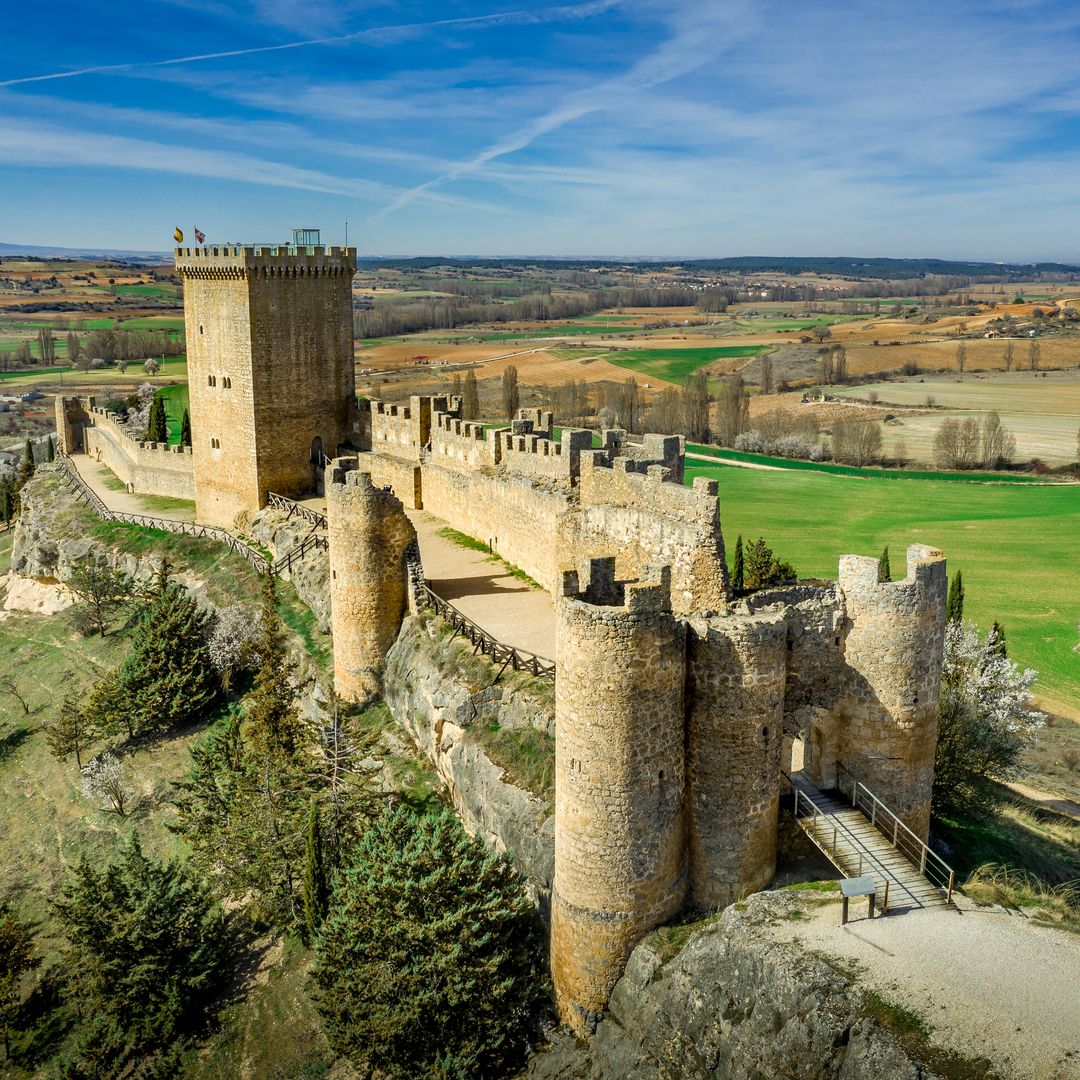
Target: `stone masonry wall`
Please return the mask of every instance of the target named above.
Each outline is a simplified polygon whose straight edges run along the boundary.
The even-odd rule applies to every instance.
[[[557,606],[555,879],[552,902],[551,967],[559,1015],[580,1035],[596,1023],[635,943],[651,928],[674,915],[682,906],[687,884],[683,807],[684,785],[684,737],[683,710],[685,625],[670,612],[670,582],[666,570],[656,582],[635,584],[615,589],[614,559],[593,560],[584,574],[567,572]]]
[[[687,649],[687,747],[688,827],[692,904],[703,911],[721,908],[769,885],[776,870],[780,755],[782,743],[787,623],[777,614],[745,616],[728,615],[690,621]]]
[[[381,693],[383,661],[398,633],[407,605],[405,549],[416,540],[415,531],[397,497],[374,486],[369,473],[359,471],[356,458],[337,458],[327,471],[326,486],[331,582],[331,610],[335,668],[334,681],[337,694],[346,701],[365,702]]]
[[[361,452],[357,455],[361,470],[369,472],[376,487],[390,486],[393,492],[402,502],[407,509],[423,509],[422,482],[422,473],[421,466],[388,454],[369,452]]]

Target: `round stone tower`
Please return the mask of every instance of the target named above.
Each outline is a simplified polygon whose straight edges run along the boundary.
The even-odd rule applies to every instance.
[[[881,799],[924,841],[928,832],[937,735],[947,584],[945,557],[939,550],[917,544],[907,550],[907,575],[903,581],[878,582],[878,559],[848,555],[839,560],[839,582],[850,622],[845,655],[848,672],[844,723],[839,727],[836,760]]]
[[[776,869],[780,758],[783,735],[787,624],[781,613],[749,615],[729,615],[691,620],[687,646],[687,802],[691,902],[705,911],[723,907],[769,885]]]
[[[590,559],[581,572],[564,571],[557,611],[555,871],[552,901],[551,963],[557,1006],[562,1017],[579,1035],[593,1029],[634,945],[650,929],[674,915],[682,905],[686,888],[684,809],[684,735],[685,625],[671,615],[670,568],[649,568],[649,581],[624,584],[614,581],[615,558]]]
[[[407,605],[406,549],[416,541],[416,532],[395,495],[372,485],[370,473],[358,471],[357,458],[337,458],[326,470],[327,517],[331,579],[331,615],[335,665],[334,680],[336,693],[344,700],[363,703],[381,692],[381,670],[387,652],[397,636]]]

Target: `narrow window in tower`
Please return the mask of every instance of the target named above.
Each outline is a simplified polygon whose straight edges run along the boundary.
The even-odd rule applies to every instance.
[[[202,326],[200,323],[199,328],[199,334],[202,335],[204,331]]]

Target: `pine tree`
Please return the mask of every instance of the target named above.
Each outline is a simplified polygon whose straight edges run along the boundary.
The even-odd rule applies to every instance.
[[[207,639],[209,617],[180,585],[168,579],[166,566],[159,575],[156,587],[139,614],[132,636],[132,648],[118,670],[117,704],[129,729],[136,734],[173,727],[200,718],[214,703],[220,686],[213,670]]]
[[[10,1059],[11,1049],[10,1043],[12,1034],[19,1030],[20,1006],[21,1001],[20,984],[23,974],[36,966],[37,962],[33,955],[33,938],[29,929],[17,916],[6,901],[0,901],[0,1029],[2,1029],[5,1057]]]
[[[190,417],[189,410],[185,408],[182,415],[180,439],[180,445],[186,447],[192,447],[192,438]]]
[[[96,735],[93,725],[82,706],[83,696],[82,692],[71,692],[64,697],[58,717],[46,726],[45,735],[48,746],[55,757],[61,762],[74,753],[78,769],[82,770],[81,753],[90,746]]]
[[[742,592],[744,588],[744,576],[745,572],[744,561],[743,539],[739,533],[736,543],[733,568],[731,576],[731,586],[734,592],[738,594]]]
[[[540,960],[543,951],[536,916],[507,857],[491,852],[480,839],[469,837],[451,812],[444,809],[421,816],[403,807],[383,815],[362,837],[349,867],[340,876],[318,942],[312,994],[331,1045],[339,1053],[394,1078],[503,1075],[522,1057],[526,1043],[523,1019],[544,999],[545,989]]]
[[[879,582],[889,582],[892,580],[888,546],[886,545],[879,559],[879,574],[878,576]]]
[[[158,862],[143,854],[135,831],[117,858],[99,871],[85,856],[63,888],[54,908],[65,928],[68,945],[64,959],[71,992],[87,1012],[116,1023],[137,1047],[164,1043],[192,1026],[210,1000],[227,951],[224,923],[205,885],[181,862]]]
[[[302,888],[304,917],[308,940],[313,941],[326,915],[329,899],[329,887],[324,857],[319,802],[313,798],[310,804],[306,841]]]
[[[957,570],[953,578],[948,591],[946,610],[946,621],[951,622],[962,622],[963,618],[964,596],[964,589],[961,570]]]

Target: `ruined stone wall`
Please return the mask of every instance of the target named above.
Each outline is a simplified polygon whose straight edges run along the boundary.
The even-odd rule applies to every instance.
[[[786,660],[787,624],[779,614],[727,615],[690,620],[687,649],[687,816],[692,904],[705,911],[723,907],[767,886],[775,875]]]
[[[847,681],[844,714],[837,730],[837,757],[924,841],[928,832],[938,720],[947,584],[946,562],[940,550],[914,544],[907,552],[907,575],[903,581],[879,583],[877,558],[847,555],[840,560],[839,584],[845,598],[850,627],[846,642]]]
[[[318,454],[332,455],[352,438],[355,404],[351,311],[351,281],[356,262],[354,249],[222,248],[177,248],[176,267],[183,280],[197,517],[204,522],[230,528],[238,513],[262,508],[269,490],[292,497],[314,489],[322,466]]]
[[[620,559],[618,572],[625,577],[637,576],[650,561],[670,565],[672,572],[672,605],[676,614],[687,616],[693,613],[722,611],[726,608],[729,583],[720,519],[716,481],[696,477],[692,489],[670,481],[665,466],[652,465],[646,474],[637,473],[631,460],[619,457],[608,467],[603,451],[582,452],[579,489],[580,513],[575,521],[567,522],[560,544],[580,556],[617,551]]]
[[[620,453],[633,462],[635,471],[646,472],[651,465],[660,464],[669,470],[671,478],[675,483],[682,484],[684,479],[685,437],[680,435],[666,435],[651,433],[643,436],[640,443],[631,443],[624,439],[619,440]]]
[[[551,966],[559,1015],[580,1035],[597,1021],[634,945],[651,928],[674,915],[682,905],[687,885],[684,825],[684,731],[685,625],[670,613],[670,579],[665,569],[654,582],[616,587],[613,559],[593,560],[584,573],[566,572],[557,606],[555,877],[552,901]]]
[[[491,473],[444,467],[428,461],[423,467],[423,507],[456,529],[492,546],[493,550],[514,565],[522,569],[546,589],[555,592],[560,559],[569,557],[555,542],[559,518],[572,507],[569,489],[542,486],[521,478],[497,476]]]
[[[335,666],[334,681],[337,694],[346,701],[365,702],[381,693],[383,661],[398,633],[407,605],[406,548],[416,540],[415,531],[397,497],[373,485],[370,473],[359,471],[356,458],[337,458],[327,470],[326,487],[330,565],[331,613]]]
[[[90,422],[88,409],[93,406],[95,398],[64,397],[58,394],[54,399],[54,410],[57,435],[57,450],[68,455],[84,450],[83,428]]]
[[[422,470],[420,465],[394,456],[375,452],[362,452],[357,455],[360,463],[360,470],[370,472],[373,484],[378,487],[390,486],[393,492],[408,509],[423,509],[422,482]]]
[[[195,498],[193,462],[191,448],[158,443],[136,441],[124,430],[111,413],[95,406],[93,398],[82,399],[82,410],[71,408],[66,409],[68,417],[75,417],[81,412],[86,419],[77,426],[71,425],[65,437],[73,439],[76,429],[84,452],[105,465],[134,492],[190,500]]]
[[[558,443],[542,433],[531,431],[532,421],[515,421],[512,429],[501,429],[494,433],[496,440],[496,460],[507,475],[558,482],[568,485],[576,481],[579,474],[581,452],[592,447],[592,432],[584,430],[564,430]]]

